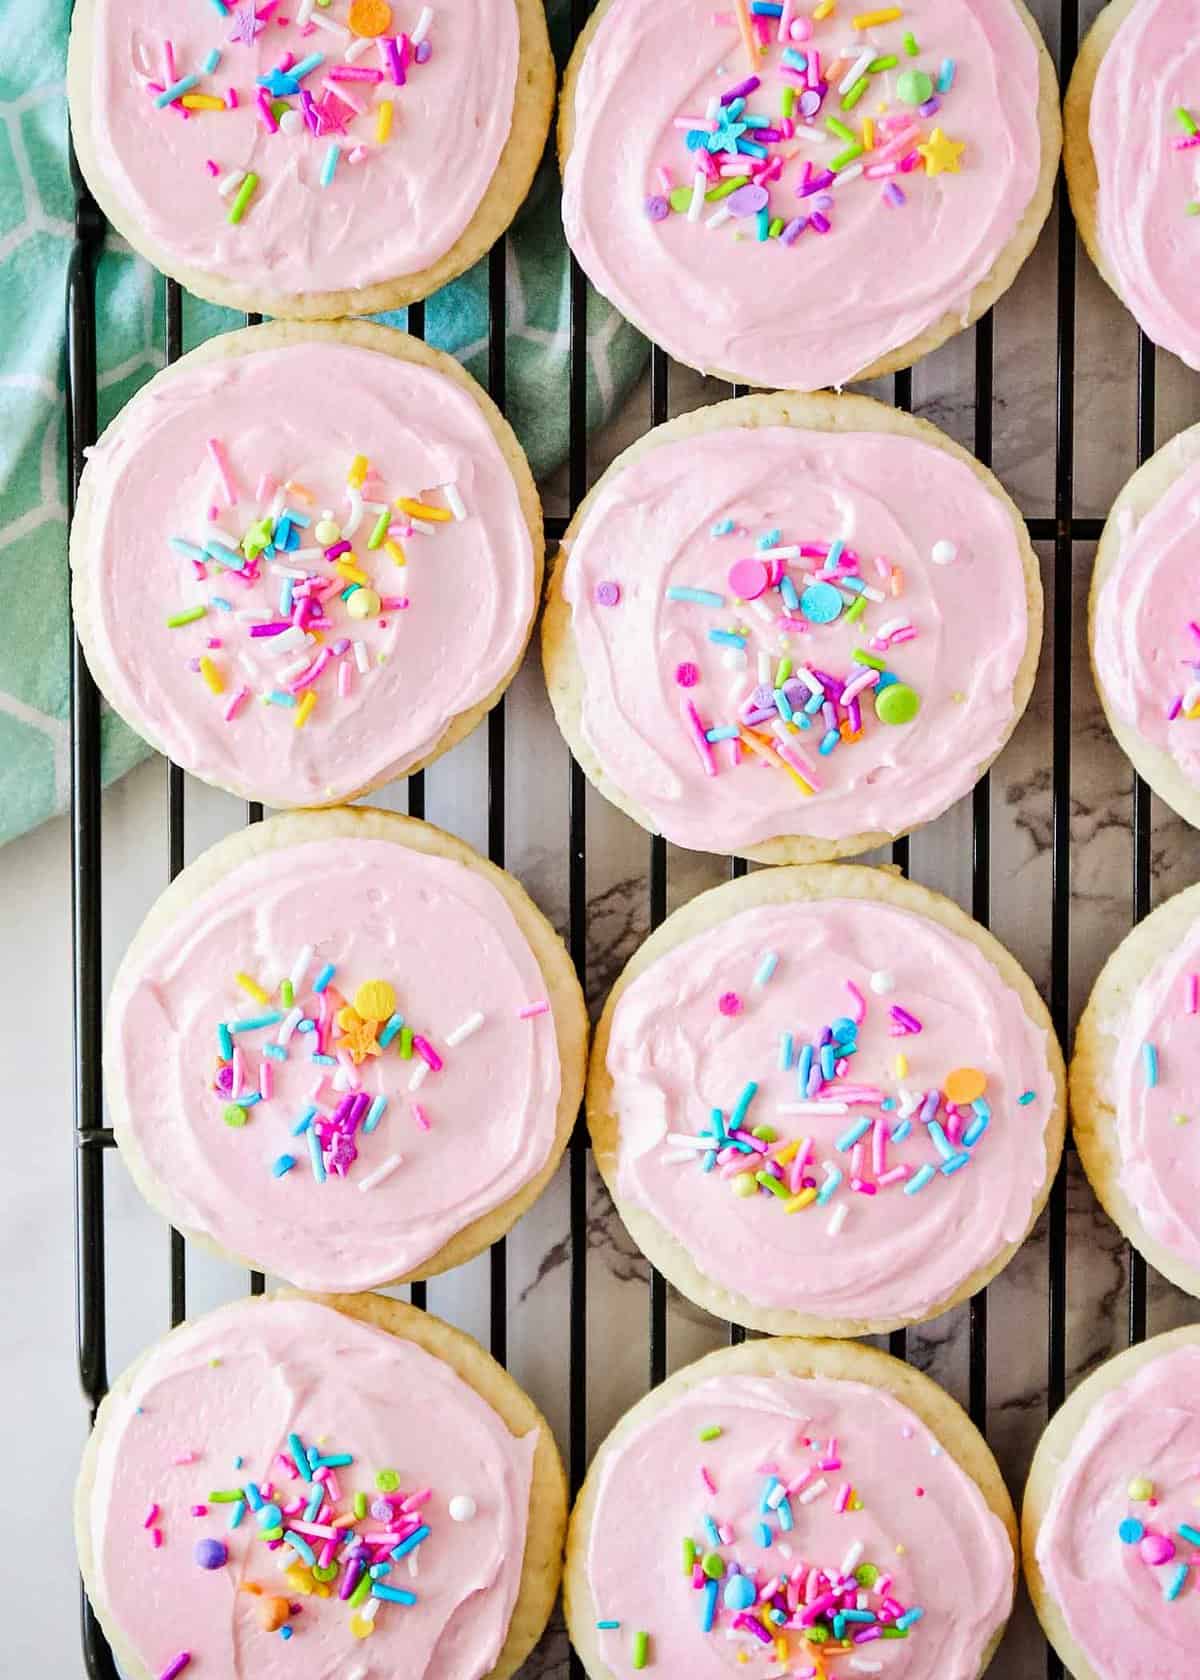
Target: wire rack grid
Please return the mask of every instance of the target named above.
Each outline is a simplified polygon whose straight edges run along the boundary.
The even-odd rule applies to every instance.
[[[103,1154],[114,1142],[104,1122],[101,1086],[101,883],[103,867],[99,698],[76,639],[71,641],[71,804],[74,961],[74,1112],[78,1350],[80,1383],[93,1416],[108,1384]],[[1050,1008],[1060,1038],[1067,1038],[1070,975],[1072,691],[1072,579],[1075,544],[1098,539],[1101,519],[1075,516],[1076,234],[1061,191],[1055,246],[1056,394],[1053,514],[1027,518],[1031,538],[1048,548],[1053,615],[1046,649],[1053,661],[1051,803]],[[66,412],[71,512],[87,445],[97,436],[97,353],[94,281],[106,225],[71,155],[76,225],[66,299]],[[581,1117],[569,1147],[568,1463],[573,1488],[586,1469],[588,1140]],[[1067,1188],[1065,1169],[1054,1183],[1048,1211],[1047,1390],[1050,1411],[1062,1403],[1066,1390]],[[578,506],[588,488],[586,282],[575,261],[570,264],[569,462],[566,476],[570,511]],[[582,981],[587,957],[587,807],[584,773],[572,759],[568,787],[568,944]],[[505,863],[506,721],[503,701],[487,720],[487,853],[498,865]],[[981,462],[991,464],[993,441],[994,320],[988,314],[974,327],[973,447]],[[487,258],[489,311],[487,387],[503,410],[506,386],[506,251],[502,240]],[[986,777],[972,793],[970,910],[986,925],[992,901],[991,788]],[[989,1372],[988,1295],[984,1290],[969,1303],[969,1411],[980,1429],[986,1426]],[[1151,807],[1148,787],[1135,778],[1132,815],[1132,919],[1146,915],[1151,895]],[[1155,358],[1153,348],[1142,336],[1137,357],[1137,460],[1152,452],[1155,435]],[[502,1239],[490,1252],[490,1346],[503,1362],[508,1342],[506,1245]],[[659,1383],[667,1372],[667,1286],[653,1271],[649,1291],[649,1383]],[[166,772],[168,871],[173,879],[184,862],[184,775],[173,763]],[[89,1680],[114,1680],[118,1670],[86,1597],[82,1598],[82,1650]],[[662,838],[649,840],[649,925],[657,926],[667,913],[668,853]],[[1129,1255],[1129,1340],[1147,1334],[1147,1273],[1144,1261]],[[664,351],[653,347],[650,370],[650,421],[658,425],[669,415],[671,368]],[[1079,42],[1079,0],[1060,0],[1059,69],[1065,87]],[[171,1323],[185,1317],[187,1296],[185,1244],[170,1232]],[[169,363],[182,354],[182,296],[177,283],[166,282],[166,355]],[[894,377],[893,401],[901,409],[912,408],[912,372]],[[420,774],[409,783],[408,811],[424,816],[425,782]],[[573,37],[586,22],[589,0],[569,0]],[[424,336],[424,305],[409,310],[409,332]],[[910,846],[904,839],[893,846],[893,862],[907,872]],[[905,1358],[909,1337],[903,1330],[890,1337],[891,1352]],[[547,541],[562,537],[565,517],[546,518]],[[1047,1680],[1061,1680],[1062,1666],[1046,1647]],[[731,859],[727,870],[735,877],[745,872],[745,860]],[[572,1652],[570,1680],[582,1680],[583,1669]],[[248,804],[246,822],[261,821],[262,807]],[[263,1275],[250,1273],[250,1292],[262,1293]],[[425,1287],[414,1285],[411,1299],[424,1307]],[[745,1331],[731,1324],[728,1339],[740,1341]]]

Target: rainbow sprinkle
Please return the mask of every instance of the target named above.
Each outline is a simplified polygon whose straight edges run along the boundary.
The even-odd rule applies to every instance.
[[[205,507],[205,530],[198,540],[177,533],[168,542],[184,564],[191,597],[166,615],[166,626],[179,636],[184,661],[219,699],[226,724],[236,721],[251,698],[291,713],[292,728],[303,729],[313,713],[332,722],[342,702],[390,658],[397,641],[396,616],[410,608],[407,593],[389,594],[384,580],[367,569],[383,560],[373,552],[383,546],[388,571],[407,564],[400,542],[438,532],[445,523],[468,517],[456,486],[450,482],[422,493],[427,498],[440,494],[449,506],[393,500],[363,456],[361,471],[347,476],[344,513],[312,508],[313,496],[294,480],[280,485],[264,473],[253,496],[243,492],[220,440],[208,439],[207,451],[225,509],[213,498]],[[355,552],[355,537],[364,537],[371,560]],[[429,517],[418,519],[400,508],[419,504]]]
[[[677,215],[712,232],[729,226],[737,239],[790,247],[807,232],[825,236],[833,230],[838,198],[853,181],[876,186],[881,206],[898,209],[907,201],[895,178],[959,174],[966,143],[949,137],[937,120],[956,83],[957,65],[950,57],[934,61],[929,70],[914,62],[922,52],[910,33],[897,33],[896,40],[849,41],[832,4],[820,4],[810,17],[794,12],[791,0],[735,0],[734,11],[713,13],[714,28],[739,31],[748,75],[733,82],[724,71],[700,110],[678,114],[672,123],[683,151],[655,168],[655,187],[644,200],[645,215],[656,224]],[[898,5],[861,13],[853,21],[854,31],[880,31],[902,23],[904,8]],[[687,183],[674,185],[674,169],[681,166]]]

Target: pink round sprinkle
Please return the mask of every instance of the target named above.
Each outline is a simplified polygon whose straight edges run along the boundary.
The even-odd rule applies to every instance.
[[[742,1006],[741,999],[737,993],[731,991],[722,994],[718,1001],[718,1006],[721,1013],[729,1018],[740,1013]]]
[[[791,20],[789,32],[792,40],[799,42],[811,39],[815,28],[810,17],[799,17]]]
[[[1160,1566],[1174,1559],[1176,1549],[1173,1541],[1165,1534],[1147,1533],[1139,1544],[1140,1555],[1147,1564],[1154,1566]]]
[[[679,687],[690,688],[696,685],[699,679],[699,672],[697,667],[694,663],[686,661],[679,664],[675,673],[675,679]]]
[[[743,600],[753,600],[759,598],[767,588],[769,580],[768,569],[765,563],[751,556],[737,560],[731,567],[728,574],[729,587],[736,596]]]
[[[611,607],[617,605],[621,598],[621,589],[617,582],[610,580],[599,582],[595,590],[595,600],[599,605]]]

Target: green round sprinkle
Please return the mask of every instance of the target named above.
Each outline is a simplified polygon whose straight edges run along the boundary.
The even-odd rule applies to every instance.
[[[878,693],[875,704],[876,714],[881,722],[891,725],[902,725],[914,720],[920,709],[920,699],[916,692],[905,684],[897,682],[889,685]]]
[[[855,1579],[859,1585],[866,1589],[873,1587],[878,1579],[879,1573],[877,1567],[870,1563],[862,1563],[854,1572]]]
[[[710,1579],[719,1580],[724,1576],[726,1567],[725,1561],[719,1552],[712,1551],[705,1554],[701,1562],[702,1571]]]
[[[905,70],[897,79],[896,86],[897,95],[903,103],[914,106],[922,105],[932,97],[933,85],[931,78],[926,72],[918,69]]]
[[[377,1472],[375,1480],[377,1489],[383,1492],[394,1492],[399,1486],[400,1481],[398,1473],[392,1469],[383,1469]]]
[[[673,188],[668,197],[671,209],[679,213],[685,213],[690,206],[693,190],[691,186]]]
[[[733,1194],[740,1198],[752,1197],[755,1193],[757,1186],[752,1172],[746,1171],[735,1176],[730,1182]]]
[[[243,1127],[246,1123],[248,1118],[248,1111],[239,1105],[231,1102],[225,1106],[223,1112],[223,1118],[226,1125],[235,1128]]]
[[[822,1644],[828,1641],[829,1632],[826,1628],[816,1625],[805,1630],[805,1636],[807,1640],[815,1644]]]

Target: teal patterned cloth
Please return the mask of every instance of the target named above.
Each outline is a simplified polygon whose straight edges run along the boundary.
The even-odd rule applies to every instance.
[[[63,337],[65,279],[73,232],[73,203],[66,158],[65,8],[52,4],[23,7],[19,30],[13,6],[0,71],[0,514],[0,569],[6,611],[0,617],[0,843],[26,831],[65,807],[68,790],[68,592]],[[539,479],[566,456],[569,283],[555,166],[546,160],[508,241],[507,411]],[[100,421],[103,426],[164,362],[163,280],[114,236],[99,263],[97,290]],[[588,424],[601,425],[621,401],[645,362],[645,341],[602,300],[591,293],[588,305]],[[427,302],[425,331],[430,342],[455,354],[482,383],[487,377],[487,261]],[[102,726],[104,780],[112,782],[151,750],[106,708]],[[186,297],[183,332],[188,347],[243,323],[242,316]],[[566,23],[566,0],[550,0],[551,30],[561,55]],[[402,313],[379,318],[402,328]]]

